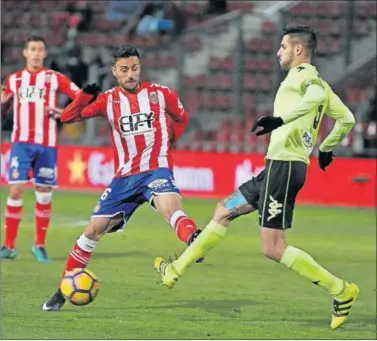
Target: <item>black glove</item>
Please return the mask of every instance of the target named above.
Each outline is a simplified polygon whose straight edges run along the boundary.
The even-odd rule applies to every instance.
[[[258,136],[262,135],[267,134],[284,124],[283,120],[279,117],[267,116],[263,116],[254,122],[251,132],[255,132],[258,127],[263,127],[263,129],[257,132],[256,135]]]
[[[319,150],[319,154],[318,159],[319,167],[324,171],[325,171],[327,166],[329,166],[332,162],[334,158],[332,151],[328,152],[323,152]]]
[[[92,83],[94,84],[89,84],[87,85],[82,89],[84,93],[93,95],[93,97],[90,101],[89,104],[95,101],[97,97],[101,90],[100,86],[96,85],[98,84]]]
[[[88,94],[97,95],[101,90],[100,86],[96,85],[98,84],[92,83],[94,84],[89,84],[87,85],[82,89],[84,93]]]

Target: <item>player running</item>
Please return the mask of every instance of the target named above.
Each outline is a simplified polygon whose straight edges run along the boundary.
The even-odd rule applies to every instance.
[[[32,36],[24,43],[23,55],[26,60],[26,67],[10,75],[6,80],[4,90],[1,94],[1,101],[2,113],[10,106],[12,99],[14,117],[9,175],[9,194],[7,200],[5,215],[5,240],[0,252],[0,258],[13,259],[17,257],[16,240],[22,213],[23,204],[22,199],[25,185],[29,180],[29,170],[33,171],[36,201],[35,212],[36,236],[32,251],[38,261],[45,263],[50,261],[46,249],[46,236],[50,220],[52,196],[52,189],[56,184],[56,160],[57,128],[56,118],[58,118],[60,109],[57,108],[58,92],[62,93],[73,99],[80,89],[68,78],[62,74],[49,69],[43,66],[47,53],[47,46],[44,37]]]
[[[242,215],[258,210],[263,252],[267,257],[285,266],[315,284],[327,290],[334,298],[331,328],[336,329],[344,323],[360,291],[356,284],[350,283],[336,277],[319,264],[307,253],[286,243],[285,230],[291,227],[295,200],[297,195],[305,183],[309,158],[316,141],[321,120],[325,113],[336,120],[334,128],[319,147],[319,166],[323,171],[333,160],[333,150],[351,131],[355,123],[353,115],[321,77],[316,69],[310,62],[317,44],[316,34],[306,26],[285,28],[279,50],[277,54],[282,69],[290,71],[280,86],[275,99],[273,117],[261,117],[255,123],[251,131],[255,132],[259,127],[264,128],[255,133],[259,136],[272,132],[266,159],[266,168],[257,176],[240,186],[238,190],[218,205],[211,221],[196,240],[183,253],[178,259],[171,263],[159,257],[155,259],[155,267],[162,275],[162,281],[168,288],[172,288],[179,278],[193,261],[217,245],[225,234],[231,221]]]
[[[99,94],[100,89],[94,84],[85,87],[71,104],[64,109],[61,118],[62,122],[76,122],[96,116],[101,116],[107,119],[111,128],[116,173],[109,187],[105,189],[93,211],[90,222],[84,233],[79,238],[68,258],[64,273],[74,268],[85,268],[98,242],[105,233],[120,230],[131,217],[134,211],[144,203],[147,202],[162,215],[175,231],[181,241],[190,244],[200,232],[193,221],[183,212],[180,193],[175,183],[172,168],[171,143],[178,139],[184,131],[188,118],[184,108],[174,91],[164,86],[139,81],[141,68],[139,53],[135,47],[128,45],[116,47],[113,52],[112,71],[118,82],[118,86]],[[59,311],[65,302],[59,288],[53,295],[40,309],[48,311]],[[173,120],[173,136],[168,130],[168,119]]]

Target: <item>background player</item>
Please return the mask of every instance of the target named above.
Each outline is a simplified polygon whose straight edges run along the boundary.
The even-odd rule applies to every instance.
[[[22,199],[25,185],[29,180],[29,170],[33,171],[36,201],[35,211],[36,227],[36,236],[32,251],[38,261],[43,262],[49,262],[45,246],[46,242],[46,235],[49,224],[51,212],[52,189],[56,184],[56,176],[55,172],[56,162],[57,127],[56,118],[58,117],[57,96],[60,92],[73,99],[79,89],[71,80],[62,74],[44,67],[44,61],[47,56],[47,46],[44,37],[32,36],[24,43],[23,54],[26,61],[26,67],[14,73],[7,77],[4,90],[1,94],[2,111],[13,102],[13,108],[14,118],[10,159],[9,182],[9,192],[5,215],[5,240],[0,252],[0,258],[14,259],[17,255],[16,240],[22,213]]]
[[[189,245],[199,233],[194,222],[182,210],[180,193],[175,184],[172,168],[171,143],[178,139],[183,132],[188,121],[186,112],[174,91],[164,86],[139,81],[141,68],[139,52],[135,47],[128,45],[116,47],[113,52],[112,71],[118,82],[118,86],[98,95],[100,89],[94,84],[85,87],[72,103],[64,109],[61,118],[62,122],[75,122],[97,116],[101,116],[107,119],[111,128],[116,174],[108,188],[103,193],[93,212],[89,225],[78,240],[68,258],[64,272],[76,268],[84,268],[88,263],[94,249],[105,232],[112,232],[122,228],[141,204],[148,202],[167,220],[175,231],[179,239]],[[55,311],[60,310],[65,301],[59,288],[54,294],[41,308],[47,311]],[[173,122],[173,136],[169,134],[168,124],[169,116]]]
[[[359,289],[355,284],[346,282],[336,277],[321,266],[307,253],[286,243],[285,230],[291,227],[295,199],[305,182],[309,158],[316,141],[321,120],[325,113],[336,120],[334,128],[319,147],[319,166],[323,171],[333,161],[332,151],[349,134],[355,123],[353,115],[325,81],[321,79],[316,69],[310,62],[317,44],[316,34],[307,26],[297,26],[285,29],[279,50],[277,54],[281,67],[289,72],[276,94],[273,117],[262,117],[255,122],[252,131],[262,128],[256,135],[262,135],[272,132],[266,159],[266,168],[257,176],[240,186],[238,190],[218,205],[211,221],[192,245],[173,263],[166,262],[160,257],[155,259],[155,267],[162,275],[163,284],[171,288],[192,262],[216,245],[226,233],[226,229],[232,220],[242,215],[258,209],[263,252],[269,258],[284,265],[296,273],[327,290],[334,298],[334,310],[331,325],[332,330],[337,328],[345,322],[350,310],[358,295]]]

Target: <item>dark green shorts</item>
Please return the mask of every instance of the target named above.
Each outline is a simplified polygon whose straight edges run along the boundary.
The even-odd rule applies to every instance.
[[[250,204],[258,208],[259,218],[259,223],[261,227],[280,229],[286,229],[291,227],[295,202],[297,195],[305,183],[307,170],[307,166],[304,162],[298,161],[290,161],[268,160],[265,169],[257,176],[240,186],[239,190]]]

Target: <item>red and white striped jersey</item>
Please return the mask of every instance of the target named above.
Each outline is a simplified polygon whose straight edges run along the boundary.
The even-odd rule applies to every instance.
[[[39,144],[51,147],[55,147],[57,143],[57,125],[55,120],[49,117],[46,107],[56,107],[58,104],[58,98],[57,93],[60,92],[73,99],[80,89],[67,77],[59,72],[54,71],[46,68],[42,68],[35,72],[30,71],[25,69],[16,72],[7,77],[4,91],[5,97],[13,96],[13,109],[14,119],[12,137],[12,142],[22,142],[34,144]]]
[[[187,123],[187,115],[182,104],[173,90],[157,84],[142,83],[136,93],[128,93],[118,86],[100,94],[94,102],[88,104],[93,96],[81,92],[70,105],[65,108],[61,116],[62,122],[72,122],[97,116],[102,116],[106,118],[111,128],[116,173],[115,177],[120,177],[137,174],[159,168],[172,168],[172,158],[170,152],[172,140],[178,139],[183,132]],[[172,130],[169,122],[173,123]]]

